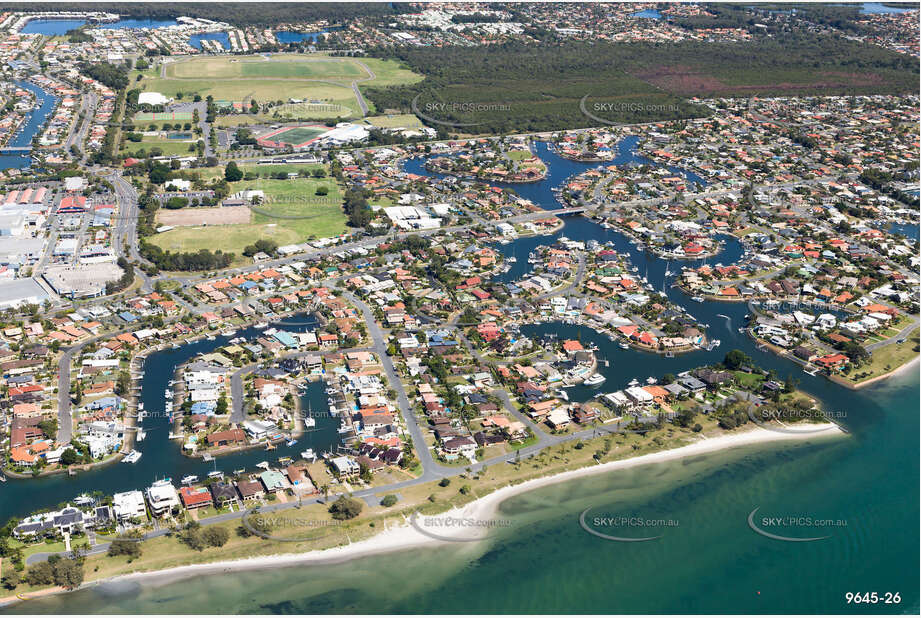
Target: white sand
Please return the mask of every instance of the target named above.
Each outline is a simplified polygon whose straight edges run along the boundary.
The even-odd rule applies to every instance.
[[[392,527],[369,539],[334,548],[298,554],[284,554],[178,567],[160,571],[132,574],[94,582],[89,585],[127,580],[156,580],[161,583],[186,578],[191,575],[197,575],[278,567],[288,565],[301,565],[337,563],[360,557],[446,543],[421,532],[418,526],[437,535],[457,539],[477,538],[489,534],[489,529],[458,524],[458,519],[475,520],[482,522],[493,520],[500,504],[510,497],[542,487],[572,479],[648,464],[662,462],[749,445],[777,441],[800,440],[844,435],[843,431],[833,423],[803,425],[803,433],[783,433],[759,427],[714,438],[703,438],[687,446],[569,471],[504,487],[480,499],[437,516],[420,517],[415,521]],[[432,526],[431,520],[442,519],[442,526]]]

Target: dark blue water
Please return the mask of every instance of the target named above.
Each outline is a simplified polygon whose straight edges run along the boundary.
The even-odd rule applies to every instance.
[[[173,19],[122,19],[117,22],[112,23],[100,24],[94,27],[101,29],[152,29],[169,27],[178,25],[177,21]]]
[[[643,379],[719,361],[734,347],[751,356],[756,365],[795,377],[802,389],[818,399],[851,432],[848,438],[787,445],[771,444],[630,469],[548,487],[514,497],[502,504],[501,515],[526,520],[481,549],[451,546],[370,557],[344,564],[220,574],[158,586],[140,583],[94,588],[29,603],[22,611],[41,613],[97,612],[132,613],[636,613],[918,613],[918,371],[857,391],[846,390],[818,376],[804,375],[798,365],[758,348],[736,331],[748,309],[735,303],[688,303],[679,290],[666,288],[667,295],[689,309],[724,345],[710,352],[701,350],[672,359],[618,347],[586,327],[552,324],[521,327],[524,333],[536,336],[543,332],[595,342],[611,367],[599,369],[608,377],[603,390],[620,388],[632,378]],[[606,514],[669,517],[681,522],[678,530],[653,543],[609,543],[587,534],[578,526],[578,513],[589,507]],[[847,526],[818,543],[781,543],[755,535],[746,525],[746,516],[755,506],[770,514],[846,519]],[[567,219],[563,234],[575,240],[613,240],[658,290],[666,282],[664,261],[636,250],[616,233],[579,217]],[[845,592],[873,591],[901,593],[900,605],[847,605]],[[727,241],[715,260],[729,265],[741,255],[741,245]],[[560,206],[547,187],[536,203],[550,209]],[[506,246],[526,260],[530,237]],[[571,389],[576,402],[594,391]]]
[[[85,20],[51,20],[33,19],[27,23],[20,32],[26,34],[36,33],[48,36],[53,36],[62,35],[71,30],[81,27],[87,23]]]
[[[307,40],[315,42],[319,39],[320,35],[326,34],[329,32],[325,30],[320,32],[306,32],[284,31],[276,31],[275,36],[279,42],[285,44],[301,42]]]
[[[12,479],[0,485],[0,522],[69,500],[82,493],[99,490],[107,494],[144,488],[157,478],[170,477],[176,480],[191,474],[203,478],[215,468],[229,474],[240,468],[254,469],[255,464],[265,460],[273,461],[283,456],[297,457],[308,446],[319,454],[338,444],[338,418],[330,417],[324,383],[312,382],[302,400],[303,410],[310,409],[316,416],[316,427],[299,438],[296,445],[289,447],[282,443],[270,452],[258,448],[216,457],[216,461],[211,464],[181,455],[179,441],[169,441],[168,436],[171,426],[164,407],[164,393],[178,366],[197,356],[227,344],[229,337],[218,335],[214,341],[204,339],[181,347],[177,350],[169,349],[152,354],[144,361],[141,397],[148,415],[141,423],[148,436],[135,446],[144,456],[135,464],[114,463],[70,477],[63,474],[37,479],[18,480]],[[311,317],[291,316],[272,325],[294,333],[315,329],[317,324]],[[253,328],[239,330],[235,336],[253,340],[262,332]]]
[[[514,190],[519,195],[548,210],[563,208],[565,204],[550,190],[565,184],[565,180],[591,169],[597,169],[613,165],[652,165],[658,167],[663,167],[636,152],[640,140],[639,136],[627,136],[616,144],[617,155],[613,160],[603,163],[573,161],[562,157],[555,153],[546,142],[537,142],[532,150],[544,163],[548,169],[546,177],[540,181],[531,183],[512,183],[490,182],[490,185]],[[449,175],[430,172],[425,167],[427,160],[445,155],[430,155],[406,160],[403,167],[406,172],[433,177],[444,178]],[[663,166],[671,171],[685,178],[692,187],[695,182],[704,187],[708,186],[708,181],[694,172],[675,166]]]
[[[916,241],[919,240],[919,223],[897,223],[893,222],[888,225],[886,229],[891,233],[900,234]]]
[[[226,32],[211,32],[209,33],[205,33],[195,34],[191,36],[189,42],[191,46],[199,50],[202,48],[201,41],[206,40],[212,40],[217,41],[222,45],[225,50],[231,49],[229,34]]]
[[[905,13],[913,10],[918,11],[918,5],[906,4],[902,7],[887,6],[881,3],[873,2],[864,2],[860,14],[870,14]]]
[[[47,120],[54,110],[58,101],[57,97],[45,91],[38,86],[30,82],[18,80],[14,82],[21,87],[32,92],[42,101],[38,108],[29,113],[26,122],[19,131],[6,146],[13,147],[29,146],[36,135],[41,132]],[[30,155],[14,155],[0,155],[0,170],[15,168],[20,169],[30,167],[32,160]]]
[[[45,20],[33,19],[20,32],[29,34],[34,33],[50,36],[64,35],[69,31],[83,26],[88,23],[84,20]],[[178,24],[177,20],[167,19],[123,19],[116,22],[99,24],[94,24],[92,28],[105,29],[150,29],[173,26]]]

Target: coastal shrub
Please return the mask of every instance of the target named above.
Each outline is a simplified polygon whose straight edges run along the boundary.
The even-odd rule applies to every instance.
[[[53,578],[56,585],[69,589],[74,589],[78,587],[83,583],[84,577],[84,572],[82,564],[73,559],[61,559],[53,568]]]
[[[362,501],[349,497],[341,496],[329,507],[329,511],[334,519],[341,520],[346,520],[355,518],[361,513],[363,506]]]
[[[128,556],[130,560],[140,557],[142,551],[140,542],[119,539],[112,542],[108,548],[107,555],[111,557],[118,556]]]
[[[470,485],[464,484],[459,490],[460,494],[466,495],[470,493],[471,489]]]
[[[2,579],[2,583],[5,588],[9,590],[13,590],[18,586],[21,581],[21,577],[18,571],[14,569],[7,569],[7,572],[5,572]]]
[[[207,545],[214,547],[221,547],[227,543],[230,537],[229,533],[225,528],[217,526],[210,526],[202,532],[203,539]]]
[[[179,540],[190,548],[197,551],[203,551],[206,546],[201,530],[201,526],[196,522],[189,522],[179,534]]]
[[[52,566],[47,562],[42,562],[30,567],[29,568],[26,575],[26,582],[30,585],[35,586],[52,584],[54,580],[54,574]]]
[[[446,487],[450,485],[451,481],[449,478],[442,478],[439,482],[439,486],[442,487]]]

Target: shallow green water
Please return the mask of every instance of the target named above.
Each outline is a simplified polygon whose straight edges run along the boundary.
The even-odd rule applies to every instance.
[[[466,543],[365,558],[350,563],[221,574],[161,584],[131,582],[106,585],[18,606],[15,610],[39,613],[482,613],[635,613],[918,612],[918,474],[917,470],[918,378],[914,374],[866,391],[843,393],[861,415],[846,438],[819,438],[803,443],[773,443],[615,472],[548,487],[514,497],[502,504],[500,516],[514,523],[482,543]],[[809,516],[844,520],[845,526],[821,529],[830,538],[815,542],[782,542],[759,536],[748,527],[747,516],[757,506],[765,516]],[[671,519],[678,525],[653,530],[662,538],[640,543],[612,542],[587,533],[579,524],[579,514],[590,507],[589,526],[595,516],[634,515],[649,519]],[[850,591],[901,592],[901,605],[847,606],[844,594]],[[612,534],[643,537],[648,529],[622,527],[618,529],[594,528]],[[810,536],[810,528],[771,529],[788,536]]]
[[[665,263],[636,250],[619,235],[583,218],[567,219],[567,237],[615,242],[653,283],[690,310],[724,345],[712,352],[701,351],[671,359],[622,350],[585,330],[576,333],[598,344],[612,367],[603,370],[611,385],[622,386],[631,378],[675,372],[721,360],[728,349],[741,348],[760,367],[791,375],[851,432],[846,438],[769,444],[621,471],[544,488],[507,500],[500,516],[515,523],[479,544],[464,543],[366,558],[338,565],[298,567],[180,579],[164,584],[130,582],[106,585],[19,605],[5,612],[54,613],[813,613],[917,613],[919,608],[919,448],[919,383],[917,365],[908,373],[860,391],[845,390],[821,377],[804,375],[793,363],[761,350],[736,330],[748,308],[724,303],[689,303],[665,283]],[[589,507],[590,517],[627,515],[678,522],[673,527],[593,527],[596,532],[625,537],[663,536],[651,542],[613,542],[588,533],[579,525],[579,516]],[[781,542],[754,533],[746,520],[756,507],[760,517],[807,517],[841,520],[840,527],[762,526],[771,533],[791,537],[830,536],[815,542]],[[900,592],[899,605],[847,605],[846,592]],[[558,177],[527,187],[543,205],[553,200],[548,188]],[[560,177],[573,171],[563,159],[550,157],[551,171]],[[717,259],[730,264],[741,250],[732,242]],[[14,505],[2,503],[15,488],[0,489],[0,513]],[[528,252],[509,244],[521,261]],[[569,337],[572,327],[554,327]]]

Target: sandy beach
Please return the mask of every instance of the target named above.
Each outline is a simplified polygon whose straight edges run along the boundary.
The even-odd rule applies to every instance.
[[[455,541],[475,540],[489,534],[489,528],[457,525],[458,520],[485,522],[493,520],[501,503],[513,496],[564,481],[650,464],[665,462],[738,447],[771,442],[796,441],[845,435],[843,431],[833,423],[803,425],[803,432],[780,432],[758,427],[713,438],[703,438],[691,444],[677,448],[565,472],[504,487],[464,506],[438,515],[415,518],[400,525],[394,525],[371,538],[340,547],[298,554],[283,554],[179,567],[165,570],[131,574],[86,583],[84,587],[130,580],[165,583],[198,575],[214,574],[233,571],[273,568],[290,565],[310,565],[338,563],[361,557],[453,542],[436,538],[448,536]]]
[[[909,371],[917,371],[917,366],[921,357],[915,357],[914,359],[889,372],[857,384],[854,384],[843,381],[837,383],[843,384],[854,390],[860,389],[881,381],[900,375]]]

